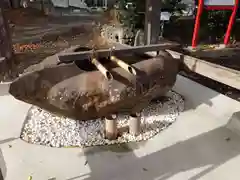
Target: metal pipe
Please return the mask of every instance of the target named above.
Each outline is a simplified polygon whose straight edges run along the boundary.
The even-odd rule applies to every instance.
[[[130,115],[129,124],[129,130],[130,134],[134,135],[135,136],[139,135],[141,127],[141,118],[140,113],[137,113],[133,115]]]
[[[110,59],[111,61],[115,62],[118,66],[122,68],[128,72],[134,75],[136,75],[137,74],[135,68],[130,65],[121,60],[114,56],[111,56]]]
[[[105,78],[109,80],[113,80],[113,77],[111,73],[95,58],[92,58],[91,63],[92,61],[92,65],[93,63],[99,71],[103,74]]]
[[[105,117],[105,138],[110,139],[108,140],[113,140],[117,138],[118,131],[117,130],[117,125],[116,118],[117,120],[117,115],[114,114],[108,117]]]
[[[125,62],[117,58],[117,57],[112,54],[114,54],[115,46],[113,46],[110,50],[110,60],[116,63],[117,65],[125,70],[131,74],[135,75],[137,74],[135,69],[133,69],[135,68]]]

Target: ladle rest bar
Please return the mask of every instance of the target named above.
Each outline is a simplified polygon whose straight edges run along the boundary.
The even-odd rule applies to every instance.
[[[115,56],[125,54],[143,54],[147,52],[158,51],[162,50],[169,49],[180,46],[179,44],[175,43],[166,43],[162,44],[157,44],[144,46],[130,47],[122,49],[118,49],[117,46],[115,50],[114,49],[114,54]],[[92,50],[88,50],[90,51],[74,52],[65,52],[57,54],[58,58],[59,61],[63,63],[68,63],[72,62],[76,60],[88,59],[92,56],[93,52]],[[94,53],[96,53],[98,57],[98,58],[109,57],[111,54],[112,49],[98,49],[100,50],[95,50]]]

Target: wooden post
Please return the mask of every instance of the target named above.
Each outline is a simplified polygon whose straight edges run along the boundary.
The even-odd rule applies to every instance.
[[[157,44],[158,40],[159,40],[160,30],[160,22],[161,4],[161,0],[145,0],[146,2],[145,22],[145,45],[156,44]]]
[[[135,136],[139,134],[140,133],[141,123],[141,118],[140,114],[136,113],[138,114],[130,115],[129,124],[129,130],[130,134],[135,135]]]
[[[98,5],[98,0],[94,0],[94,7],[97,7]]]
[[[20,8],[20,0],[11,0],[11,7],[15,9]]]
[[[116,118],[117,120],[117,115],[112,115],[108,117],[105,117],[105,137],[110,140],[113,140],[117,138],[117,133],[118,133],[117,129],[117,125]]]
[[[105,8],[107,9],[108,7],[108,0],[105,0],[104,3]]]
[[[6,8],[11,8],[12,5],[10,4],[12,4],[10,0],[2,0],[3,2],[3,7]]]
[[[0,1],[0,57],[6,57],[4,58],[8,59],[12,58],[13,54],[13,51],[11,38],[9,30],[9,26],[6,19],[4,15],[3,8],[3,1]]]
[[[45,7],[44,0],[41,0],[40,4],[41,2],[41,10],[44,15],[45,13]]]

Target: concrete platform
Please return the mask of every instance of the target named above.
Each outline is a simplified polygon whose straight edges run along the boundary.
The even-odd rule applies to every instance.
[[[184,96],[186,105],[185,111],[179,116],[178,121],[150,141],[116,146],[96,147],[82,150],[78,148],[62,148],[58,149],[28,144],[22,141],[18,138],[26,113],[30,105],[18,101],[4,93],[0,97],[0,106],[1,110],[0,117],[0,164],[2,175],[2,179],[9,180],[27,180],[28,176],[32,176],[32,180],[195,180],[199,179],[208,180],[238,180],[240,175],[239,167],[240,161],[240,137],[236,131],[236,127],[233,132],[228,124],[233,114],[240,111],[240,103],[196,83],[179,75],[174,90]]]

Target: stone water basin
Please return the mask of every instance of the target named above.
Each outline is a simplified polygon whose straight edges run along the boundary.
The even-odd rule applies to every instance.
[[[104,117],[114,113],[125,113],[129,114],[138,112],[148,105],[151,100],[165,95],[174,85],[179,68],[179,62],[166,52],[162,51],[159,56],[155,57],[145,56],[123,55],[118,58],[126,62],[134,67],[137,73],[136,75],[131,74],[116,65],[106,58],[102,58],[98,60],[112,73],[113,79],[110,81],[103,76],[88,59],[80,60],[66,64],[59,64],[57,56],[50,56],[39,64],[30,67],[31,71],[16,79],[10,86],[9,92],[17,99],[40,107],[51,112],[80,120],[89,120]],[[74,47],[64,52],[88,50],[84,47]]]

